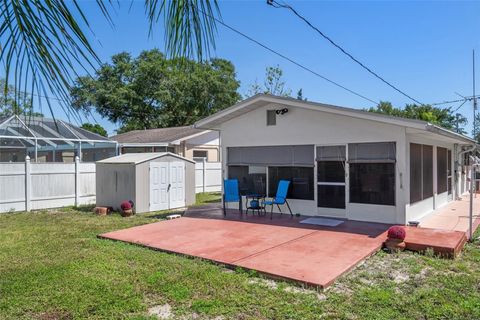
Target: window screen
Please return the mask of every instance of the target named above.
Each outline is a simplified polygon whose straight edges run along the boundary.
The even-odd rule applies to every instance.
[[[410,203],[421,201],[423,199],[422,184],[422,144],[410,144]]]
[[[410,203],[414,203],[433,196],[433,146],[417,144],[412,143],[410,146]]]
[[[317,203],[318,207],[334,208],[341,209],[345,209],[345,186],[335,185],[318,185],[317,188],[318,199]]]
[[[395,205],[395,172],[396,150],[395,142],[381,142],[377,143],[357,143],[348,145],[349,150],[350,202],[355,203],[375,204],[384,205]]]
[[[237,179],[239,183],[240,194],[244,195],[251,194],[259,194],[266,195],[266,168],[264,167],[234,166],[228,166],[228,175],[229,179]]]
[[[386,205],[395,205],[395,163],[354,163],[350,165],[350,202],[355,203]]]
[[[274,197],[277,191],[278,183],[281,180],[286,180],[290,181],[290,185],[287,197],[291,199],[295,199],[314,200],[314,171],[312,167],[268,167],[269,185],[269,196]]]
[[[440,194],[446,192],[447,192],[447,166],[448,168],[447,161],[447,148],[437,147],[437,193]]]
[[[275,126],[276,124],[276,111],[274,110],[267,110],[267,126]]]
[[[426,145],[422,145],[423,149],[422,156],[423,154],[422,169],[422,176],[423,196],[423,200],[433,196],[433,146]]]
[[[317,182],[345,182],[345,166],[344,162],[336,161],[317,161]]]

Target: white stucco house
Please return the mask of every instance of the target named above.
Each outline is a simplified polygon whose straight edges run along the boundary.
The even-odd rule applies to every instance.
[[[241,194],[262,193],[273,197],[279,179],[286,179],[291,181],[288,199],[293,211],[305,215],[334,217],[355,220],[387,223],[406,224],[410,221],[417,221],[466,192],[468,171],[465,161],[466,155],[475,145],[475,141],[467,137],[423,121],[393,117],[354,109],[261,94],[252,97],[197,122],[194,126],[199,129],[220,131],[220,138],[223,178],[235,178],[239,180]]]

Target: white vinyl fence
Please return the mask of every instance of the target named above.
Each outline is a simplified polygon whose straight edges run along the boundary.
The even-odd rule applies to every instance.
[[[74,163],[36,163],[32,162],[27,158],[25,162],[21,163],[0,163],[0,212],[17,211],[27,211],[39,209],[53,208],[65,206],[95,203],[95,163],[80,163],[77,157]]]
[[[195,166],[195,185],[196,193],[207,192],[220,192],[221,190],[222,179],[221,162],[208,162],[204,161],[202,162],[197,162]]]

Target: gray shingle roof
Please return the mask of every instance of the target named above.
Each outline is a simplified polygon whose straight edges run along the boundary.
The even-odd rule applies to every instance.
[[[201,129],[196,129],[189,126],[183,126],[181,127],[177,127],[163,128],[143,130],[136,130],[116,135],[109,138],[120,143],[168,143],[205,131]]]

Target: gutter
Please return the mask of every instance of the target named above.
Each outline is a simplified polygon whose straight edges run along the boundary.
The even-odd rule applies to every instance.
[[[438,134],[453,138],[454,139],[460,139],[466,141],[470,142],[468,143],[476,144],[476,141],[472,139],[457,133],[451,131],[432,124],[427,122],[426,127],[425,127],[427,131]]]

